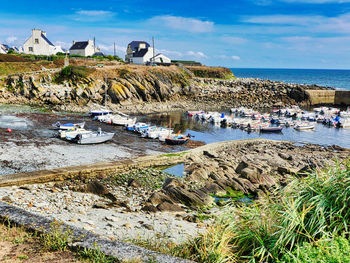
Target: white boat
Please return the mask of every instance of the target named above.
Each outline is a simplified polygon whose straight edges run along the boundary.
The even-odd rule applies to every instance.
[[[72,140],[73,139],[79,134],[89,133],[93,131],[86,130],[82,128],[77,128],[73,130],[60,130],[59,133],[59,137],[62,139]]]
[[[156,128],[158,129],[148,131],[147,133],[147,137],[153,139],[157,139],[161,137],[164,137],[169,136],[169,132],[171,135],[173,131],[172,129],[170,130],[166,128],[160,127]]]
[[[79,123],[67,123],[61,124],[59,121],[54,124],[52,124],[53,128],[59,130],[72,130],[76,128],[84,128],[85,122]]]
[[[91,110],[87,113],[92,117],[104,115],[113,114],[113,111],[103,108],[98,109]]]
[[[121,116],[115,116],[111,118],[111,122],[115,125],[124,126],[128,125],[132,125],[136,123],[137,119],[135,118],[137,117],[133,118]]]
[[[297,123],[294,127],[294,129],[301,131],[304,130],[313,130],[315,127],[315,125],[308,122],[304,122],[300,123]]]
[[[79,144],[95,144],[102,143],[108,141],[112,139],[115,133],[112,133],[102,132],[100,128],[99,129],[99,130],[95,132],[92,132],[83,134],[79,134],[75,137],[75,141]]]

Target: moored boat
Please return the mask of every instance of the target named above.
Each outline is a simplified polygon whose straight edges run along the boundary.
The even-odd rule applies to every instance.
[[[284,127],[278,126],[276,127],[272,126],[268,126],[266,127],[260,127],[260,132],[282,132],[283,128]]]
[[[78,134],[75,138],[74,140],[79,144],[97,144],[102,143],[108,141],[112,139],[115,133],[110,133],[101,131],[100,127],[98,131],[85,134]]]
[[[165,138],[165,140],[166,144],[171,145],[182,145],[188,142],[190,138],[186,136],[182,135],[175,135],[177,136],[169,137]]]
[[[59,130],[72,130],[76,128],[84,128],[85,122],[79,123],[67,123],[61,124],[59,121],[54,124],[52,124],[53,128]]]
[[[300,130],[298,131],[307,130],[313,130],[315,127],[315,125],[307,122],[303,123],[297,123],[294,127],[295,130]]]

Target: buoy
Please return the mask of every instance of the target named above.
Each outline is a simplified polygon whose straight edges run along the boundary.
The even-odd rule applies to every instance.
[[[8,127],[7,132],[11,133],[12,131],[13,130],[9,128]]]

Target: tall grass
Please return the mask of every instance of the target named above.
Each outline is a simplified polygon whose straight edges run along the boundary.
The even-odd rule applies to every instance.
[[[193,258],[201,262],[229,262],[238,261],[261,262],[277,262],[289,255],[289,262],[297,261],[296,251],[308,243],[310,247],[324,240],[331,240],[348,233],[350,218],[350,161],[348,160],[322,171],[315,171],[302,178],[295,179],[286,188],[261,199],[250,205],[233,206],[227,207],[215,225],[207,233],[200,236],[187,244],[189,252],[205,255],[215,247],[215,256],[213,261],[208,260],[209,256]],[[304,251],[309,247],[306,245]]]

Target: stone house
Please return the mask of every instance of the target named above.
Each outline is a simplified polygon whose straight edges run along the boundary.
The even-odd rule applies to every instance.
[[[49,41],[45,32],[39,29],[34,29],[33,28],[31,37],[28,38],[25,42],[23,46],[23,52],[27,54],[40,55],[47,55],[47,56],[56,54],[55,51],[55,46]]]
[[[89,56],[93,56],[95,53],[100,51],[100,50],[95,48],[94,42],[93,40],[90,40],[86,41],[73,41],[73,44],[69,51],[70,53],[70,55],[76,55],[88,57]]]

